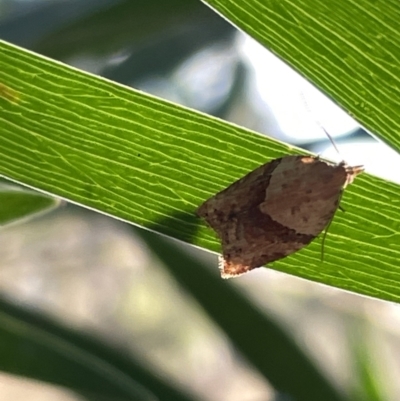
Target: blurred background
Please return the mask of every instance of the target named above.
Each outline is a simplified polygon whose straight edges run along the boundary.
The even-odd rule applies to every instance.
[[[400,160],[395,152],[369,135],[348,115],[281,61],[247,36],[237,30],[198,0],[0,0],[0,38],[81,69],[235,123],[311,151],[336,161],[345,160],[351,165],[364,164],[368,172],[400,183],[395,167]],[[127,350],[158,372],[204,400],[255,401],[281,399],[267,382],[235,349],[229,339],[206,314],[201,306],[176,280],[128,225],[73,205],[62,204],[58,209],[30,221],[5,227],[0,232],[0,288],[2,295],[19,304],[42,311],[69,326],[90,333],[107,342]],[[266,269],[259,269],[226,284],[237,288],[253,301],[256,306],[279,321],[322,371],[339,387],[362,395],[368,381],[376,387],[376,397],[359,399],[396,400],[400,389],[397,378],[400,373],[400,315],[398,306],[334,289]],[[80,396],[61,388],[11,375],[0,374],[0,400],[82,400]],[[218,276],[216,256],[176,242],[179,252],[197,258]],[[334,150],[321,127],[327,130],[336,141],[340,154]]]

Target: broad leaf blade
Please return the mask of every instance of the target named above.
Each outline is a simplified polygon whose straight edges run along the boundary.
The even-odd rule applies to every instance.
[[[400,4],[397,0],[359,1],[337,0],[330,1],[320,0],[303,0],[299,2],[288,0],[251,0],[244,2],[240,0],[203,0],[235,24],[276,54],[322,90],[365,127],[396,149],[400,151],[400,115],[398,109],[398,100],[400,96],[400,32],[398,28],[400,17]]]
[[[19,94],[14,101],[0,97],[2,111],[0,117],[0,174],[11,179],[127,221],[218,252],[220,247],[215,235],[194,214],[197,207],[207,198],[257,166],[273,158],[295,152],[292,148],[239,127],[72,69],[2,42],[0,46],[0,82]],[[313,280],[388,300],[400,301],[400,288],[398,284],[400,249],[400,186],[364,174],[344,193],[343,206],[347,213],[338,213],[331,227],[326,245],[324,264],[320,259],[321,252],[320,243],[316,242],[297,254],[273,264],[273,268]]]
[[[400,5],[397,0],[359,1],[337,0],[330,1],[320,0],[304,0],[297,2],[286,0],[251,0],[244,3],[239,0],[203,0],[280,57],[327,94],[366,128],[400,151],[400,118],[397,101],[400,97],[400,66],[398,62],[400,54],[400,32],[398,28],[398,22],[400,18]]]

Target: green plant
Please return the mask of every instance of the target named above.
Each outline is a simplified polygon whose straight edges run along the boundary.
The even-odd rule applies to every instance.
[[[256,166],[271,158],[300,151],[216,118],[190,110],[58,63],[5,42],[0,42],[0,174],[5,178],[143,227],[213,251],[220,250],[214,235],[194,214],[196,207],[205,199]],[[396,106],[398,95],[396,52],[400,41],[396,23],[400,9],[396,2],[360,2],[356,4],[337,0],[327,3],[323,1],[300,3],[249,0],[244,7],[242,1],[212,0],[206,2],[231,21],[280,56],[326,93],[362,124],[395,149],[399,148],[399,119]],[[400,300],[400,291],[397,284],[399,251],[399,185],[364,174],[344,195],[343,204],[346,214],[337,214],[330,230],[324,264],[320,260],[320,244],[316,243],[295,255],[271,265],[274,269],[333,286],[391,301]],[[105,11],[37,41],[36,50],[67,55],[72,44],[60,40],[85,29],[93,34],[105,19]],[[103,52],[105,43],[86,34],[88,44]],[[19,216],[15,209],[9,214],[1,209],[3,223]],[[136,7],[122,1],[117,7],[121,22],[123,7]],[[298,399],[312,399],[308,395],[289,388]],[[341,399],[329,385],[324,384],[332,399]],[[176,1],[173,6],[184,12],[183,2]],[[19,217],[29,214],[32,210],[22,208]],[[315,373],[314,380],[319,383],[326,382]],[[275,383],[278,389],[283,389],[279,381]],[[116,36],[115,41],[127,39]],[[222,312],[214,319],[221,320]],[[157,15],[157,4],[152,11]],[[85,388],[83,393],[94,390]]]

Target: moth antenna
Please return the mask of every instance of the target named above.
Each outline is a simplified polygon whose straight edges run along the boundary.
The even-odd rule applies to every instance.
[[[335,142],[332,137],[322,125],[318,123],[319,127],[322,129],[330,141],[336,152],[338,153],[339,157],[342,157],[337,147]]]
[[[331,143],[333,147],[338,154],[341,159],[342,157],[333,138],[322,125],[318,119],[316,119],[314,114],[309,106],[309,105],[305,97],[303,92],[301,92],[300,95],[301,97],[306,110],[311,116],[313,116],[314,121],[319,128],[323,131]]]

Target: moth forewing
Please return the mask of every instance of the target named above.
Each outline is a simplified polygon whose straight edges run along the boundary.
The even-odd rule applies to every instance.
[[[203,203],[196,212],[217,232],[222,244],[222,257],[219,261],[222,277],[237,276],[255,268],[287,256],[306,246],[328,226],[338,207],[343,189],[354,180],[355,176],[363,171],[362,166],[350,167],[343,163],[335,165],[321,160],[317,157],[309,156],[287,156],[268,162],[249,173]]]

